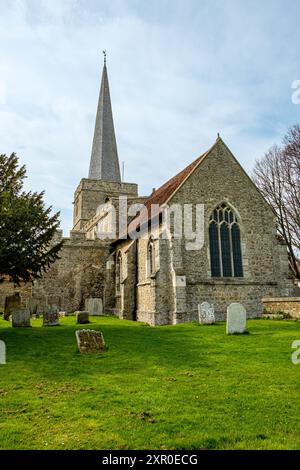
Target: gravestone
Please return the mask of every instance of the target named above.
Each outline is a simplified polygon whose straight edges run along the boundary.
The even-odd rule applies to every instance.
[[[5,341],[0,340],[0,364],[6,364],[6,346],[4,342]]]
[[[43,326],[58,326],[59,324],[59,312],[57,307],[55,306],[51,306],[51,307],[47,309],[47,311],[43,313]]]
[[[91,298],[85,300],[85,310],[88,311],[91,316],[98,316],[103,315],[103,303],[101,298]]]
[[[21,309],[21,299],[19,291],[14,294],[9,296],[8,295],[5,299],[4,314],[3,318],[5,319],[3,320],[9,320],[9,318],[12,313],[13,309]]]
[[[29,327],[31,326],[30,321],[30,313],[29,309],[13,309],[12,314],[12,326],[15,327]]]
[[[77,324],[85,324],[89,323],[89,312],[87,311],[78,311],[74,313],[76,314],[76,320]]]
[[[207,302],[204,302],[200,305],[198,305],[198,309],[199,321],[200,324],[213,324],[215,321],[214,308],[213,304],[211,304]]]
[[[96,354],[104,352],[106,348],[104,338],[102,332],[93,330],[84,329],[82,330],[77,330],[76,335],[77,343],[80,354]]]
[[[246,311],[242,304],[237,303],[233,303],[228,306],[227,311],[227,334],[242,334],[246,332]]]

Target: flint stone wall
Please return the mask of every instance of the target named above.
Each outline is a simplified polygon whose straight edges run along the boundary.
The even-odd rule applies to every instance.
[[[43,311],[47,310],[47,305],[56,304],[60,311],[73,312],[84,309],[86,298],[95,297],[102,297],[104,289],[105,265],[109,252],[109,243],[99,240],[86,240],[84,234],[75,232],[71,232],[71,237],[66,239],[60,254],[61,259],[56,261],[42,278],[34,282],[32,295],[34,300],[38,303],[38,310]]]
[[[281,313],[290,315],[293,318],[300,320],[300,297],[283,297],[281,298],[263,298],[262,301],[264,309],[264,314],[277,314]]]

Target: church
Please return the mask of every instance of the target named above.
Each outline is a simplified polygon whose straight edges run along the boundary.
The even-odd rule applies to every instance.
[[[122,181],[120,171],[109,86],[106,59],[103,68],[88,177],[81,180],[74,194],[73,228],[69,238],[65,238],[61,256],[41,279],[34,282],[30,294],[30,302],[36,302],[40,310],[53,303],[63,310],[70,312],[84,308],[86,298],[102,298],[104,314],[114,314],[121,318],[145,322],[151,325],[175,324],[198,319],[198,305],[205,301],[213,303],[217,320],[225,320],[227,306],[234,301],[245,305],[248,317],[258,317],[263,312],[262,297],[289,297],[294,290],[289,271],[287,249],[277,235],[275,214],[219,135],[211,147],[149,196],[139,196],[137,184]],[[190,236],[182,225],[189,225],[193,232],[199,214],[199,246],[193,246]],[[176,219],[169,213],[168,224],[164,216],[166,207],[177,210]],[[120,226],[120,213],[124,211],[125,204],[126,221]],[[112,232],[112,219],[118,220],[116,230]],[[58,232],[56,240],[63,236]]]

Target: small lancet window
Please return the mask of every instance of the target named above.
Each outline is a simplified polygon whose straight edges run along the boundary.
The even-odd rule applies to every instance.
[[[243,277],[241,242],[240,229],[237,217],[234,211],[225,204],[222,204],[213,211],[210,218],[209,227],[210,258],[211,264],[211,273],[212,277]]]
[[[122,263],[122,257],[121,252],[118,252],[117,256],[116,257],[116,269],[115,273],[116,287],[116,294],[119,294],[121,291],[121,281]]]
[[[148,243],[147,256],[147,265],[148,277],[149,277],[155,273],[155,251],[153,241],[151,241]]]

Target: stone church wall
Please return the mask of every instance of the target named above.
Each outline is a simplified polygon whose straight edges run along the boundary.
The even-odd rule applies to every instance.
[[[292,296],[293,287],[289,272],[286,246],[281,244],[277,238],[274,214],[257,189],[221,140],[211,153],[185,182],[174,195],[169,204],[204,204],[204,246],[199,250],[186,250],[186,239],[159,240],[160,266],[154,276],[147,276],[147,248],[150,236],[145,236],[138,241],[137,319],[152,324],[179,323],[185,321],[198,320],[198,304],[207,301],[214,304],[217,320],[225,320],[227,306],[232,302],[239,302],[245,305],[248,317],[254,317],[263,313],[262,297]],[[210,215],[217,205],[226,202],[237,214],[241,231],[241,241],[244,277],[240,278],[212,278],[210,269],[209,236],[208,230]]]
[[[91,219],[95,216],[98,206],[105,203],[107,198],[116,197],[120,195],[120,194],[130,196],[137,196],[138,188],[136,184],[130,183],[120,183],[86,179],[84,177],[81,181],[74,194],[74,217],[73,215],[74,230],[80,230]]]
[[[66,239],[60,254],[60,259],[56,261],[42,278],[34,282],[32,293],[34,299],[43,310],[48,303],[56,303],[61,310],[69,312],[84,308],[84,302],[86,298],[92,297],[103,298],[105,271],[105,265],[109,250],[109,244],[99,240],[86,240],[84,234],[77,232],[71,232],[71,237]]]
[[[6,279],[1,283],[0,284],[0,309],[4,309],[5,302],[5,298],[8,296],[15,294],[17,292],[19,292],[21,299],[21,307],[25,309],[27,305],[30,298],[32,294],[32,283],[23,283],[22,282],[20,286],[14,286],[14,284],[13,283],[8,281],[8,279]]]
[[[197,305],[204,301],[212,302],[215,306],[216,314],[218,319],[224,319],[226,315],[226,308],[232,302],[240,302],[245,305],[249,318],[262,313],[263,309],[261,299],[268,296],[281,295],[289,295],[293,289],[292,283],[288,271],[288,261],[286,247],[281,245],[277,239],[274,213],[264,200],[225,145],[221,141],[177,192],[171,202],[180,203],[204,204],[204,231],[205,235],[203,248],[198,251],[186,250],[182,243],[182,271],[186,274],[187,294],[187,309],[186,316],[187,320],[197,319]],[[212,278],[210,268],[209,241],[208,229],[210,216],[215,207],[224,202],[231,206],[238,216],[240,222],[242,253],[244,274],[244,278]]]
[[[76,310],[84,308],[84,299],[92,297],[103,298],[106,261],[110,250],[109,243],[98,240],[86,240],[84,234],[79,232],[71,232],[71,238],[64,238],[64,244],[60,254],[60,258],[54,263],[51,266],[41,279],[36,280],[32,283],[22,284],[18,287],[6,281],[0,284],[0,307],[4,308],[5,297],[19,291],[23,307],[29,306],[29,302],[37,303],[40,313],[50,304],[56,304],[62,311],[73,312]],[[56,238],[57,242],[61,235]]]
[[[270,297],[262,299],[265,314],[284,314],[289,316],[295,319],[300,320],[300,297],[290,297],[274,298]]]

